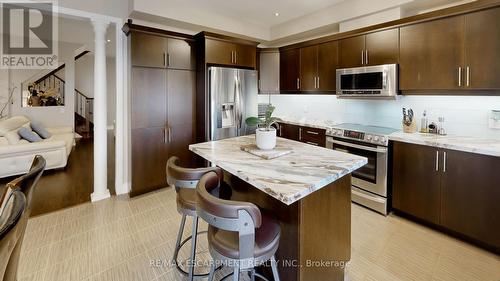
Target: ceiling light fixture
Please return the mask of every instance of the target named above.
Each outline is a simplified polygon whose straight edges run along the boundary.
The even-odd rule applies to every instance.
[[[275,12],[274,14],[277,18],[280,14],[278,12]]]
[[[107,39],[107,42],[111,42],[111,40],[109,39]]]

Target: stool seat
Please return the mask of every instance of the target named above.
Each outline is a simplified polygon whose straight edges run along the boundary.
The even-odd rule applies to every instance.
[[[255,238],[254,257],[258,258],[264,256],[268,256],[274,254],[279,244],[280,238],[280,226],[277,220],[272,215],[262,212],[262,222],[260,227],[255,229]],[[208,240],[211,247],[223,256],[234,259],[239,259],[239,237],[238,232],[228,231],[222,230],[209,225],[208,232]]]
[[[186,210],[196,211],[196,191],[197,190],[193,189],[181,188],[183,189],[179,189],[178,194],[177,192],[176,200],[178,208]]]

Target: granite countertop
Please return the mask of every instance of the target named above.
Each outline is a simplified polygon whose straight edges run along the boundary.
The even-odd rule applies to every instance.
[[[334,126],[338,124],[338,122],[333,121],[329,120],[311,119],[303,119],[305,118],[300,119],[288,117],[279,117],[280,121],[278,122],[282,123],[307,127],[323,129],[327,130]]]
[[[289,205],[299,200],[367,164],[366,158],[329,149],[309,145],[302,143],[281,138],[277,138],[277,146],[290,148],[294,151],[287,155],[270,160],[266,160],[241,150],[240,146],[255,143],[255,136],[252,135],[190,145],[190,150],[216,165],[282,202]]]
[[[410,143],[431,146],[441,148],[487,155],[500,157],[500,139],[488,139],[484,138],[449,135],[442,136],[438,135],[419,133],[411,133],[397,132],[389,136],[390,140]]]

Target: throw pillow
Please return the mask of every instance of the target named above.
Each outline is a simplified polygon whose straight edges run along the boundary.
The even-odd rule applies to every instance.
[[[53,135],[49,132],[48,132],[42,124],[36,121],[30,123],[31,127],[33,130],[33,131],[37,133],[41,138],[46,139],[50,138]]]
[[[39,142],[43,140],[35,133],[24,127],[20,129],[19,128],[18,134],[24,139],[30,142]]]

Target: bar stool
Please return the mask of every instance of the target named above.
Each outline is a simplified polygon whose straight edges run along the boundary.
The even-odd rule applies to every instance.
[[[207,233],[205,232],[198,233],[198,217],[196,211],[196,186],[202,176],[209,172],[214,172],[218,177],[222,178],[223,174],[221,169],[213,167],[192,169],[179,166],[180,161],[178,157],[172,156],[167,163],[167,181],[169,185],[174,185],[177,195],[176,199],[178,212],[182,215],[182,218],[173,255],[173,260],[176,264],[177,269],[192,281],[194,277],[205,277],[209,274],[204,274],[194,275],[194,265],[197,240],[197,234]],[[190,259],[188,265],[188,272],[181,269],[177,260],[180,248],[189,240],[191,240],[191,248]],[[193,218],[192,229],[192,235],[181,242],[187,216],[192,217]]]
[[[277,220],[263,212],[253,203],[224,200],[211,196],[210,191],[219,186],[219,178],[216,173],[210,172],[202,177],[197,186],[197,215],[209,224],[208,235],[209,250],[214,261],[211,265],[208,281],[212,281],[217,264],[228,265],[233,268],[233,280],[238,281],[240,271],[249,271],[253,281],[256,276],[266,279],[255,273],[255,267],[270,261],[274,280],[280,281],[275,256],[280,241],[280,226]]]

